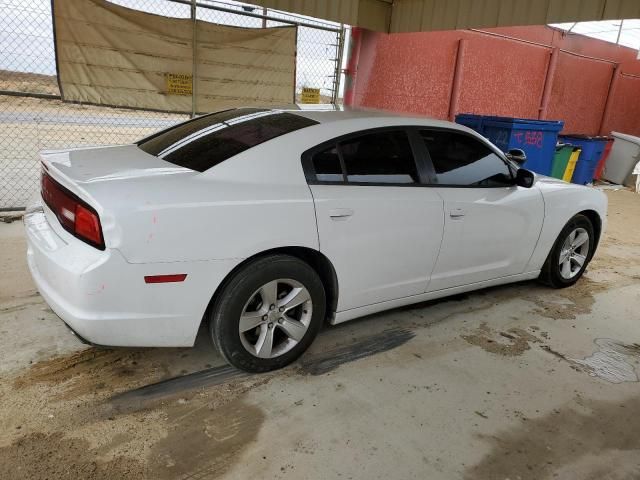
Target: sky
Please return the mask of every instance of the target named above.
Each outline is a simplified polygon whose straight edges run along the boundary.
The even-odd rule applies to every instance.
[[[629,47],[637,50],[640,49],[640,19],[631,19],[627,20],[611,20],[607,21],[568,23],[552,24],[552,26],[566,30],[571,29],[572,33],[580,34]],[[622,30],[620,33],[620,27],[622,23]]]

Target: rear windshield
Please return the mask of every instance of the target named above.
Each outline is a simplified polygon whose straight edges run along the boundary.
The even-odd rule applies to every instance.
[[[297,115],[273,110],[243,108],[224,111],[202,116],[167,129],[139,141],[136,145],[144,151],[176,165],[203,172],[233,156],[262,143],[279,136],[317,123],[317,122]]]

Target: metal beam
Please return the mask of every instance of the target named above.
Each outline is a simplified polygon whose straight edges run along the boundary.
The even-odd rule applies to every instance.
[[[640,0],[587,0],[581,1],[551,0],[253,0],[252,3],[278,10],[286,11],[383,32],[409,32],[509,26],[540,25],[556,23],[640,18]]]

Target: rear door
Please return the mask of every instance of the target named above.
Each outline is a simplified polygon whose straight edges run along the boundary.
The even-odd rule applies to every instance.
[[[397,128],[361,132],[326,143],[307,152],[303,155],[305,171],[315,203],[320,249],[332,262],[336,270],[340,290],[338,310],[341,311],[422,293],[426,288],[439,251],[443,229],[443,201],[435,191],[421,185],[424,157],[416,147],[419,142],[414,131]]]
[[[544,214],[544,202],[539,189],[519,187],[514,182],[514,171],[501,156],[488,145],[476,138],[464,132],[442,129],[420,129],[420,135],[427,148],[435,176],[432,189],[444,199],[444,217],[445,225],[442,245],[428,290],[432,291],[480,282],[523,273],[537,243],[541,231]]]

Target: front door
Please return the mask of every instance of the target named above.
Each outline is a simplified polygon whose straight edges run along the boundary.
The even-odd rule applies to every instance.
[[[544,204],[540,189],[519,187],[514,184],[512,167],[487,145],[471,135],[445,130],[422,130],[421,135],[427,147],[435,172],[437,182],[433,188],[443,200],[445,225],[442,245],[437,263],[433,271],[428,291],[433,291],[495,279],[523,273],[537,243],[544,216]]]

